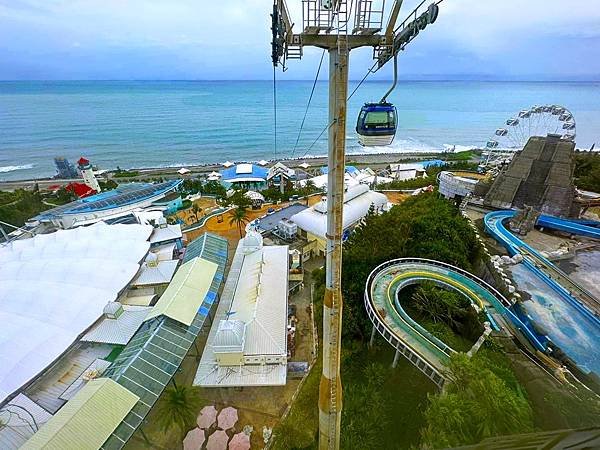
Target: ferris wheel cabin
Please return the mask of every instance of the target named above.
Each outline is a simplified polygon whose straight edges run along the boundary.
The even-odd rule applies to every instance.
[[[390,145],[395,137],[397,124],[397,115],[395,105],[387,103],[365,103],[362,107],[358,117],[356,128],[360,144],[364,146],[383,146]]]

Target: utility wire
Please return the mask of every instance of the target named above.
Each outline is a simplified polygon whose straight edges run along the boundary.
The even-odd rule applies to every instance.
[[[324,58],[326,52],[325,48],[322,53],[316,74],[312,87],[310,95],[308,100],[303,118],[301,124],[297,137],[295,144],[292,151],[292,159],[295,152],[302,132],[309,109],[311,103],[318,79]]]

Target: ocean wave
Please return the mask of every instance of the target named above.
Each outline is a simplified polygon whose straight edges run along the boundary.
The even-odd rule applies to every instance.
[[[0,166],[0,173],[12,172],[13,171],[31,169],[34,167],[34,164],[26,164],[24,165],[18,165]]]

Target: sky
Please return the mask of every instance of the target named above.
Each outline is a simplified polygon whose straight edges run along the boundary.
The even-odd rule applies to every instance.
[[[273,76],[270,55],[270,0],[0,0],[0,80],[143,80],[226,80],[269,79]],[[406,49],[399,59],[400,76],[407,79],[587,80],[600,80],[600,0],[444,0],[436,23],[424,30]],[[285,73],[278,73],[278,79],[314,79],[321,50],[306,48],[302,61],[291,61]],[[360,79],[373,62],[370,48],[351,51],[350,79]],[[301,0],[286,0],[298,33],[301,27]],[[405,17],[418,2],[405,0],[400,17]],[[387,66],[371,78],[389,79],[392,68]]]

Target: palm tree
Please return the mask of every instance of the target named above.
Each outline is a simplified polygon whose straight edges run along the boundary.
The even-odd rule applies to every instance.
[[[200,208],[196,203],[193,203],[192,206],[192,211],[196,220],[196,223],[198,220],[198,215],[202,210],[201,206]]]
[[[199,391],[193,387],[181,385],[174,385],[166,390],[158,406],[158,421],[165,434],[173,425],[177,426],[181,439],[185,433],[194,423],[202,401],[199,395]]]
[[[233,210],[230,215],[229,224],[231,226],[236,225],[239,231],[240,239],[242,238],[242,229],[245,224],[249,222],[247,208],[243,206],[239,206]]]

